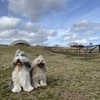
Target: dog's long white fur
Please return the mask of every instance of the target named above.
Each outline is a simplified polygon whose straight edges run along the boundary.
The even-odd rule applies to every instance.
[[[19,58],[22,63],[23,63],[21,67],[19,68],[18,64],[17,67],[16,65],[12,73],[12,75],[13,87],[12,92],[17,93],[15,92],[20,92],[22,89],[22,87],[24,91],[28,91],[29,92],[33,90],[35,88],[31,86],[30,72],[30,68],[29,68],[23,64],[25,63],[23,62],[28,62],[29,64],[29,58],[28,60],[27,56],[21,56],[20,54],[20,50],[18,50],[18,52],[17,50],[14,58],[13,61],[14,64]],[[19,53],[19,55],[16,54]]]

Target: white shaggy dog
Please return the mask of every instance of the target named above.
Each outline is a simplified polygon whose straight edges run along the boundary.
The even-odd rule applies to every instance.
[[[29,92],[33,90],[34,89],[31,85],[30,69],[31,68],[30,63],[30,61],[27,56],[23,51],[17,50],[15,56],[13,60],[13,63],[14,69],[12,73],[12,82],[13,84],[11,85],[14,85],[9,87],[13,87],[12,90],[12,92],[17,93],[15,92],[20,92],[22,89],[22,87],[24,91],[28,91]]]
[[[31,74],[32,80],[32,84],[34,87],[35,88],[42,86],[47,86],[46,77],[47,70],[47,66],[45,61],[42,55],[39,56],[35,59],[34,60],[31,67]]]

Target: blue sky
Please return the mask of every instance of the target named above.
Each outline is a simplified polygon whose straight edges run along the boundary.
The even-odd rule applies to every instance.
[[[8,44],[8,45],[12,42],[19,39],[25,40],[32,44],[33,45],[43,45],[52,46],[56,45],[65,46],[69,46],[75,44],[89,45],[92,41],[92,44],[97,45],[95,44],[100,44],[100,0],[0,0],[0,44]]]

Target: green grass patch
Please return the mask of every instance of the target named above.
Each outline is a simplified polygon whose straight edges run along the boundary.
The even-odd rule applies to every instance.
[[[44,49],[44,47],[36,47],[16,46],[0,46],[0,100],[42,100],[100,100],[100,56],[90,56],[70,55],[65,54],[53,53]],[[30,93],[22,91],[19,93],[12,93],[12,92],[7,90],[6,87],[6,86],[11,79],[12,68],[12,64],[11,63],[17,49],[19,49],[23,50],[27,54],[31,61],[32,62],[34,58],[35,58],[39,55],[43,55],[46,61],[48,66],[47,81],[48,86],[44,87],[41,87],[36,89]]]

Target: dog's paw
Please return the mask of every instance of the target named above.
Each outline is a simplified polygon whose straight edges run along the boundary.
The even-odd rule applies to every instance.
[[[34,87],[37,88],[42,86],[39,84],[35,84]]]
[[[34,90],[34,87],[27,87],[29,88],[24,88],[24,91],[30,92]]]
[[[42,87],[47,86],[47,83],[43,81],[40,82],[40,83]]]
[[[29,87],[28,90],[28,92],[30,92],[34,90],[34,87]]]
[[[21,88],[16,89],[18,88],[13,88],[12,91],[13,93],[17,93],[21,91]]]
[[[46,82],[45,84],[41,84],[42,87],[47,86]]]

